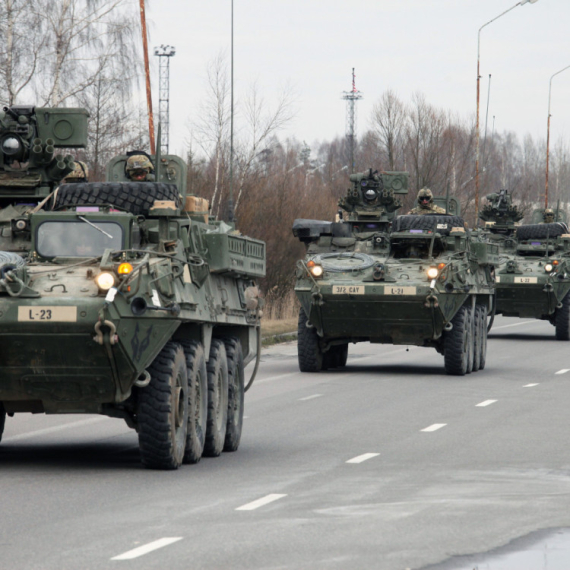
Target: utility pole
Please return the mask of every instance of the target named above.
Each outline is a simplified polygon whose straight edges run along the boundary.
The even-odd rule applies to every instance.
[[[154,55],[159,57],[159,121],[161,125],[161,139],[160,143],[161,149],[161,154],[165,155],[169,153],[169,76],[170,58],[174,56],[176,52],[174,46],[166,45],[162,45],[154,48]]]
[[[356,126],[356,109],[355,102],[363,98],[362,93],[356,89],[355,82],[355,71],[353,67],[352,72],[352,90],[349,92],[343,92],[342,99],[347,100],[346,130],[346,135],[349,146],[350,154],[350,172],[354,174],[355,166],[355,148]]]
[[[151,92],[150,77],[150,70],[148,52],[145,7],[144,0],[139,0],[140,7],[141,29],[143,46],[143,50],[145,70],[146,89],[148,118],[149,122],[149,136],[150,150],[151,154],[155,155],[154,124]]]

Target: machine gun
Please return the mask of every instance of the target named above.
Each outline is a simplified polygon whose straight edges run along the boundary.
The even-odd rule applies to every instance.
[[[403,206],[398,196],[408,194],[408,172],[380,172],[370,169],[366,172],[349,175],[353,187],[348,189],[346,197],[340,199],[338,203],[339,207],[348,213],[347,221],[356,222],[364,222],[368,221],[390,223],[395,216],[395,212]],[[339,211],[340,216],[343,211]]]
[[[524,212],[521,212],[517,206],[512,204],[512,197],[506,189],[502,189],[497,193],[489,194],[486,198],[488,203],[484,205],[479,215],[482,220],[486,222],[493,232],[503,232],[514,231],[516,222],[520,221],[524,216]]]
[[[84,148],[87,143],[87,126],[88,112],[83,108],[38,108],[26,105],[14,105],[0,110],[0,207],[24,201],[35,202],[50,194],[60,181],[76,167],[72,155],[55,154],[57,148]]]

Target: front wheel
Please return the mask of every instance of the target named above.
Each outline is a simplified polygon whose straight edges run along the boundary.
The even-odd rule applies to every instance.
[[[148,386],[139,389],[137,414],[139,443],[141,458],[145,467],[156,469],[177,469],[182,463],[184,458],[189,415],[186,359],[182,346],[174,342],[168,342],[148,369],[151,379]]]
[[[227,425],[223,451],[237,451],[240,443],[242,431],[244,410],[244,368],[243,353],[240,341],[237,337],[231,337],[224,339],[228,365],[228,402]]]
[[[458,311],[451,321],[453,326],[451,330],[445,332],[444,339],[444,365],[447,374],[464,376],[467,372],[468,368],[468,359],[471,352],[469,345],[471,340],[469,332],[470,321],[469,314],[470,310],[467,306],[463,305]]]
[[[318,372],[323,369],[324,355],[319,344],[319,339],[315,327],[309,328],[307,326],[308,318],[302,306],[299,311],[298,328],[298,358],[299,368],[301,372]]]
[[[566,341],[570,340],[570,293],[567,293],[562,302],[562,307],[556,310],[555,319],[555,329],[556,339]]]

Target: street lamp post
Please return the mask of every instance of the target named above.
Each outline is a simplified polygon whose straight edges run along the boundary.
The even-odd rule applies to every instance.
[[[480,41],[482,29],[514,9],[519,6],[529,3],[533,4],[539,0],[520,0],[518,3],[489,21],[479,28],[478,35],[477,58],[477,103],[476,126],[476,154],[475,177],[475,184],[476,188],[475,197],[475,220],[474,225],[477,225],[479,205],[479,171],[480,149],[480,125],[479,121],[480,111]]]
[[[552,75],[550,79],[549,86],[548,110],[547,127],[547,133],[546,156],[546,170],[545,193],[545,210],[548,206],[548,196],[549,174],[549,154],[550,134],[551,102],[551,97],[552,81],[555,76],[570,68],[570,65],[569,65]]]

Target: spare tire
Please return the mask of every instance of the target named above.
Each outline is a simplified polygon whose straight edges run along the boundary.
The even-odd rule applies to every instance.
[[[173,201],[179,206],[181,200],[177,185],[152,182],[94,182],[91,183],[63,184],[59,186],[52,209],[55,210],[70,206],[80,206],[111,205],[136,215],[147,215],[156,200]]]
[[[464,227],[464,219],[458,216],[438,214],[428,214],[424,215],[403,215],[396,218],[393,223],[392,227],[392,231],[397,232],[401,231],[418,230],[436,231],[443,235],[448,235],[451,229],[455,227]]]
[[[565,223],[557,222],[553,223],[549,223],[524,225],[517,228],[516,235],[519,240],[540,239],[555,238],[563,234],[568,233],[568,228]]]

